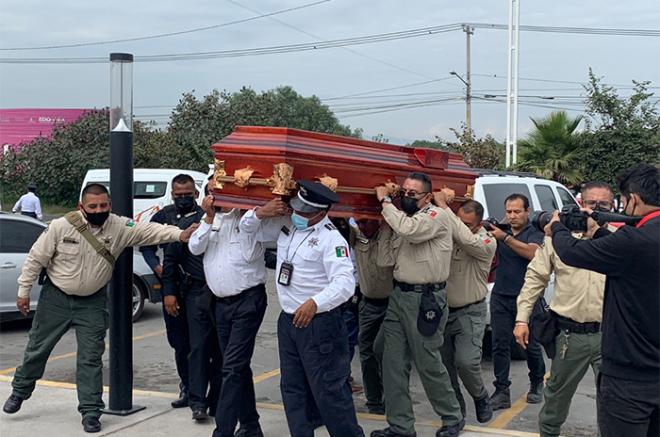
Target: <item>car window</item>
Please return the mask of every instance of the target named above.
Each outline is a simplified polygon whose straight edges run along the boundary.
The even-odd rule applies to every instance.
[[[0,251],[3,253],[28,253],[34,243],[42,232],[44,228],[38,225],[17,220],[2,220],[0,227]]]
[[[134,191],[133,195],[134,199],[150,199],[163,197],[166,193],[167,189],[167,182],[147,182],[139,181],[134,183]],[[110,191],[110,183],[106,181],[102,181],[98,182],[91,182],[87,184],[95,183],[103,185]]]
[[[559,209],[557,201],[551,187],[544,185],[535,185],[534,189],[539,200],[541,210],[548,211],[553,211]]]
[[[571,196],[569,192],[562,188],[557,186],[557,190],[563,206],[570,205],[577,205],[575,199]]]
[[[531,199],[527,185],[523,184],[506,183],[504,184],[484,184],[483,187],[487,209],[488,207],[489,218],[496,218],[501,221],[505,216],[505,211],[504,200],[510,195],[515,193],[522,194]]]

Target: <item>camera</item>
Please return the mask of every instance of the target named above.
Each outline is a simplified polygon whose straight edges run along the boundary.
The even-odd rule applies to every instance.
[[[560,222],[571,231],[586,231],[588,227],[588,218],[590,217],[597,222],[600,227],[606,223],[611,222],[618,222],[630,225],[635,225],[640,221],[641,217],[635,217],[627,216],[597,209],[590,214],[580,210],[579,205],[565,205],[560,212]],[[544,227],[548,224],[552,217],[552,212],[542,211],[533,211],[530,215],[530,223],[542,232],[544,231]]]
[[[491,217],[486,220],[482,221],[482,225],[487,231],[491,231],[492,230],[496,227],[505,232],[510,232],[511,230],[511,225],[508,223],[501,223],[495,218]]]
[[[579,205],[565,205],[560,212],[560,222],[570,230],[573,231],[587,231],[587,222],[589,215],[585,212],[581,211]],[[548,224],[552,217],[552,212],[544,211],[533,211],[530,215],[530,223],[543,233],[544,227]]]

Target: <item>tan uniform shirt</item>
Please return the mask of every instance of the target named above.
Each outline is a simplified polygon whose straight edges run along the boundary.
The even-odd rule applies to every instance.
[[[451,263],[451,270],[446,285],[448,306],[454,308],[462,307],[483,300],[487,293],[487,281],[493,259],[495,255],[497,244],[496,240],[488,234],[482,226],[477,234],[473,233],[448,207],[445,211],[451,220],[453,232],[452,233],[454,245]]]
[[[383,207],[382,214],[385,220],[390,225],[395,235],[388,241],[389,246],[384,252],[384,256],[379,259],[379,265],[394,265],[394,278],[398,281],[413,284],[427,284],[445,282],[449,274],[452,246],[452,231],[449,220],[445,211],[430,204],[410,217],[391,204],[386,203]]]
[[[106,285],[111,278],[113,268],[63,216],[52,221],[49,226],[40,236],[30,250],[18,279],[18,296],[23,298],[28,297],[32,286],[43,267],[47,268],[47,274],[53,284],[67,294],[81,296],[91,295]],[[162,225],[154,222],[137,224],[128,218],[111,214],[102,227],[90,227],[92,234],[107,247],[111,254],[116,258],[126,247],[144,245],[153,245],[170,242],[178,241],[182,230],[175,226]]]
[[[370,239],[368,239],[357,229],[354,231],[355,237],[353,244],[353,252],[355,257],[359,283],[361,293],[368,298],[379,299],[387,298],[391,295],[393,287],[393,266],[379,267],[377,261],[380,251],[384,250],[387,243],[392,237],[392,230],[389,228],[379,230],[378,234]]]
[[[523,287],[517,300],[517,321],[528,322],[534,305],[544,291],[550,279],[551,273],[555,272],[555,283],[554,294],[550,306],[556,313],[580,323],[591,322],[600,322],[602,317],[603,302],[605,283],[605,275],[588,270],[568,266],[561,261],[554,250],[551,237],[545,237],[543,247],[537,250],[535,256],[528,266]]]

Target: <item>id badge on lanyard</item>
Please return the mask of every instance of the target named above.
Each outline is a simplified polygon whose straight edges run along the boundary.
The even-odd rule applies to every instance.
[[[293,254],[290,258],[288,257],[290,245],[295,235],[295,229],[294,233],[289,243],[289,247],[287,247],[287,261],[282,262],[278,276],[277,282],[281,285],[286,286],[290,285],[294,269],[292,261],[301,245],[305,242],[312,232],[309,232],[307,236],[305,236],[299,244]]]

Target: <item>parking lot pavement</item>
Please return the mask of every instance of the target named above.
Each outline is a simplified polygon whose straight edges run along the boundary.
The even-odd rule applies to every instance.
[[[172,351],[167,344],[160,305],[147,304],[143,316],[133,327],[134,355],[134,389],[143,391],[135,395],[136,403],[142,402],[149,407],[146,414],[152,414],[158,411],[164,417],[180,420],[188,427],[194,428],[190,422],[189,411],[171,411],[167,405],[178,391],[178,382],[174,367]],[[280,310],[271,275],[268,285],[269,304],[264,321],[259,333],[252,366],[256,384],[255,388],[262,415],[273,419],[273,430],[281,430],[281,435],[288,435],[281,406],[281,397],[279,387],[279,365],[276,332],[276,320]],[[482,425],[476,422],[473,405],[465,392],[468,403],[467,423],[472,431],[483,426],[488,427],[487,432],[500,432],[504,435],[522,435],[511,432],[538,433],[537,422],[541,405],[529,405],[523,400],[528,388],[527,368],[525,361],[513,361],[511,368],[513,408],[496,412],[494,419],[489,423]],[[594,375],[587,374],[580,386],[571,406],[571,413],[563,430],[564,435],[574,437],[597,436]],[[24,323],[10,323],[2,326],[0,330],[0,376],[6,382],[20,362],[27,339],[28,325]],[[54,350],[44,376],[44,380],[71,384],[75,382],[75,338],[73,332],[68,332]],[[412,371],[411,394],[418,423],[418,435],[434,435],[431,430],[440,425],[438,416],[432,411],[417,375]],[[69,389],[70,400],[57,407],[51,405],[53,398],[49,397],[47,401],[49,414],[69,415],[75,426],[72,430],[76,430],[80,427],[75,408],[75,393]],[[483,375],[488,389],[492,391],[492,363],[483,361]],[[13,416],[0,415],[0,430],[4,431],[8,425],[18,426]],[[354,396],[356,408],[362,414],[366,412],[364,394]],[[357,353],[353,365],[353,375],[359,383],[361,377]],[[109,424],[119,420],[117,426],[133,419],[104,416],[104,420]],[[39,386],[34,394],[36,399],[54,387]],[[3,381],[0,385],[1,402],[8,393],[8,383]],[[108,385],[107,350],[104,359],[104,384]],[[361,419],[369,430],[374,416],[363,415]],[[385,426],[381,418],[372,425],[379,427]],[[157,429],[161,420],[148,420]],[[157,395],[143,396],[144,392],[157,392]],[[26,405],[40,405],[31,399]],[[199,435],[209,436],[210,428]],[[18,434],[1,432],[3,436]],[[40,435],[37,431],[29,435]],[[20,422],[24,428],[27,422]],[[33,425],[30,420],[29,425],[31,430]]]

